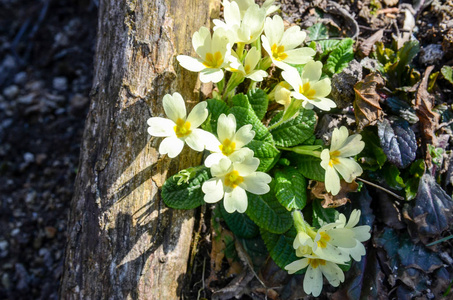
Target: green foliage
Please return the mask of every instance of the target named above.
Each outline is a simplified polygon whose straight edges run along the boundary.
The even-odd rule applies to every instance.
[[[287,231],[292,225],[292,218],[290,212],[278,202],[271,192],[264,195],[258,195],[250,193],[247,193],[248,197],[248,206],[246,212],[245,212],[259,227],[271,232],[279,234]]]
[[[259,227],[245,214],[240,213],[236,212],[232,213],[227,213],[223,205],[219,205],[221,214],[229,228],[236,236],[244,238],[251,238],[256,237],[259,233]]]
[[[444,78],[452,84],[453,84],[453,67],[449,66],[443,66],[441,70],[441,72]]]
[[[387,163],[382,169],[383,179],[384,177],[385,181],[391,188],[399,190],[403,189],[405,187],[405,183],[400,175],[400,171],[399,170],[395,165]]]
[[[315,199],[312,203],[313,215],[313,226],[319,228],[326,224],[335,222],[339,215],[338,211],[332,208],[324,208],[321,206],[321,202],[319,199]]]
[[[268,105],[268,96],[263,90],[259,89],[250,90],[247,94],[248,99],[250,104],[258,118],[258,119],[262,120],[264,117],[267,111]]]
[[[317,23],[311,26],[307,29],[309,33],[308,36],[311,41],[316,40],[324,39],[328,38],[328,32],[327,28],[324,24],[320,23]]]
[[[307,140],[313,136],[317,120],[316,113],[312,110],[306,110],[302,108],[299,110],[299,114],[294,118],[287,121],[274,128],[270,131],[272,135],[277,146],[286,147],[290,147],[298,145],[303,143]],[[278,114],[274,119],[279,120],[282,114]]]
[[[204,193],[201,189],[202,184],[211,177],[210,173],[208,168],[202,167],[199,170],[191,172],[191,175],[187,182],[182,183],[178,174],[174,175],[166,180],[162,188],[162,199],[167,206],[177,209],[192,209],[200,206],[203,202]]]
[[[224,114],[228,114],[228,110],[229,110],[228,106],[223,101],[216,99],[208,99],[207,101],[208,105],[207,106],[210,116],[210,120],[209,120],[212,133],[217,134],[217,121],[219,117],[222,113]]]
[[[326,63],[323,68],[324,72],[332,77],[333,74],[341,72],[344,68],[348,66],[349,62],[354,59],[353,47],[354,41],[349,38],[345,38],[338,43],[333,49],[328,58]]]
[[[289,157],[292,162],[297,166],[299,172],[306,178],[318,181],[324,182],[325,178],[325,169],[320,166],[321,160],[322,159],[311,156],[306,155],[290,154]]]
[[[380,145],[380,140],[377,134],[376,127],[367,126],[361,133],[362,139],[365,143],[365,147],[359,155],[360,161],[362,162],[361,166],[365,169],[374,171],[381,168],[387,160],[387,157]]]
[[[280,156],[280,152],[272,143],[265,141],[253,140],[246,146],[254,151],[254,156],[260,159],[260,164],[257,170],[258,171],[266,172],[270,170],[275,164]]]
[[[262,228],[260,230],[261,236],[265,243],[271,257],[274,261],[280,268],[284,269],[284,267],[293,262],[300,259],[295,255],[295,251],[293,247],[293,243],[297,233],[294,227],[282,234],[277,234],[269,232]],[[299,274],[303,272],[298,272]]]
[[[296,209],[300,210],[304,208],[306,204],[307,200],[306,190],[307,186],[305,179],[299,171],[293,167],[286,167],[276,171],[274,176],[275,178],[275,186],[274,188],[276,197],[280,203],[289,210]]]
[[[411,200],[415,198],[417,194],[420,179],[423,175],[425,171],[424,159],[418,159],[412,163],[409,169],[409,173],[406,178],[405,176],[406,181],[405,182],[406,187],[405,185],[406,200]]]
[[[272,141],[272,136],[270,136],[268,129],[261,122],[256,115],[252,108],[248,108],[237,106],[233,106],[229,112],[235,116],[237,124],[237,129],[247,124],[251,124],[252,128],[255,132],[254,140],[259,140]],[[245,97],[241,99],[246,99]]]

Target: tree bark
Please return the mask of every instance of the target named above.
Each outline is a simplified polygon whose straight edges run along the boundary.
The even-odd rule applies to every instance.
[[[180,92],[190,108],[203,98],[196,74],[182,69],[175,59],[177,54],[194,54],[190,37],[202,26],[209,26],[210,13],[218,10],[217,0],[105,0],[100,3],[94,79],[90,109],[86,123],[68,229],[68,239],[60,295],[62,299],[177,299],[180,294],[187,265],[193,226],[193,211],[179,211],[166,208],[160,197],[160,188],[168,176],[188,166],[198,165],[201,161],[201,155],[185,148],[177,160],[159,155],[156,149],[161,140],[148,136],[146,120],[152,116],[163,116],[162,99],[166,93]]]

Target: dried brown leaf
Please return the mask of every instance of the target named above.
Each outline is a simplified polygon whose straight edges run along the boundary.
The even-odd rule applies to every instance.
[[[378,94],[376,90],[384,86],[384,80],[382,76],[377,73],[372,73],[368,75],[362,80],[358,82],[354,87],[355,93],[354,110],[357,123],[360,130],[364,128],[365,126],[374,124],[378,120],[382,121],[384,114],[381,107],[379,102],[380,98],[379,94]]]
[[[422,80],[417,90],[416,96],[415,105],[416,114],[420,121],[420,129],[424,143],[425,154],[425,161],[429,169],[432,165],[432,161],[431,157],[427,148],[427,144],[437,145],[437,139],[435,133],[436,130],[439,126],[440,115],[432,110],[434,106],[434,96],[427,91],[429,76],[434,67],[429,65],[426,70]]]
[[[335,208],[344,205],[348,202],[350,202],[350,200],[347,196],[348,193],[357,191],[358,185],[355,181],[348,183],[341,179],[341,187],[340,191],[337,195],[333,196],[332,194],[327,192],[325,188],[325,184],[322,182],[317,182],[311,190],[312,195],[319,199],[324,199],[321,204],[323,208]]]
[[[391,7],[392,6],[396,6],[394,5],[398,4],[399,0],[383,0],[383,1],[387,6]]]
[[[362,42],[360,44],[358,51],[365,57],[369,55],[373,47],[376,42],[381,41],[382,37],[383,37],[384,29],[380,29],[380,30],[376,32],[371,36]]]

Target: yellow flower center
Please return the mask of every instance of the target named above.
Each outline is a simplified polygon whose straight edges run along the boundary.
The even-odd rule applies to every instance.
[[[235,150],[236,146],[235,142],[230,141],[228,138],[227,139],[226,138],[220,146],[219,144],[219,147],[222,152],[225,156],[228,156],[232,154]]]
[[[244,69],[246,74],[248,74],[249,73],[251,68],[250,65],[246,65]]]
[[[187,122],[180,118],[178,118],[178,120],[176,122],[176,126],[174,126],[174,130],[178,138],[184,137],[188,135],[192,132],[190,129],[191,125],[190,122]]]
[[[313,98],[316,93],[317,92],[313,89],[311,87],[309,82],[306,82],[306,83],[300,86],[299,89],[299,93],[304,95],[305,96],[309,99]]]
[[[239,175],[238,171],[234,170],[232,172],[228,173],[225,177],[224,184],[229,187],[235,188],[241,183],[245,180],[244,179],[243,177]]]
[[[283,60],[288,56],[284,51],[285,47],[283,45],[279,46],[276,45],[278,44],[273,44],[271,48],[272,54],[272,55],[274,58],[274,59],[279,61]]]
[[[340,151],[336,150],[334,151],[333,151],[329,153],[330,157],[329,164],[330,167],[333,167],[333,165],[336,165],[340,163],[339,159],[337,158],[341,153]]]
[[[206,53],[205,61],[202,64],[208,68],[220,68],[220,67],[223,63],[224,62],[222,54],[218,51],[213,54],[209,52],[210,53]]]
[[[320,265],[325,265],[326,263],[326,261],[321,259],[313,259],[309,258],[308,261],[312,268],[315,269]]]
[[[321,232],[320,234],[321,238],[320,239],[317,243],[318,247],[322,248],[326,248],[327,244],[327,242],[331,239],[329,235],[325,232]]]

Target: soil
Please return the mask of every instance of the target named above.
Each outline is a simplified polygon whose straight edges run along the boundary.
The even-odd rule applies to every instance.
[[[57,299],[60,278],[62,274],[68,211],[73,192],[73,184],[77,171],[80,148],[93,74],[93,62],[96,33],[98,0],[5,0],[0,3],[0,278],[0,299]],[[404,17],[401,8],[411,9],[416,18],[414,34],[423,47],[433,44],[440,45],[443,53],[440,60],[435,60],[436,70],[453,60],[453,1],[413,1],[369,0],[358,1],[344,0],[337,2],[350,14],[345,16],[328,10],[326,1],[310,1],[282,0],[280,6],[285,20],[305,28],[311,26],[321,18],[323,23],[338,29],[339,35],[353,35],[355,26],[359,26],[357,41],[363,41],[380,29],[384,29],[383,41],[390,41],[395,35],[403,34]],[[211,275],[212,285],[206,287],[203,281],[209,277],[212,251],[212,239],[208,211],[198,227],[201,237],[198,253],[189,271],[192,275],[183,294],[186,299],[197,299],[199,290],[202,297],[210,298],[214,291],[223,288],[234,279],[228,273],[230,266],[225,259],[221,274]],[[268,263],[267,274],[277,280],[281,276],[275,265]],[[243,299],[260,299],[259,288],[254,288],[254,292],[244,293]],[[247,279],[254,274],[244,274]],[[421,3],[426,7],[417,7]]]

